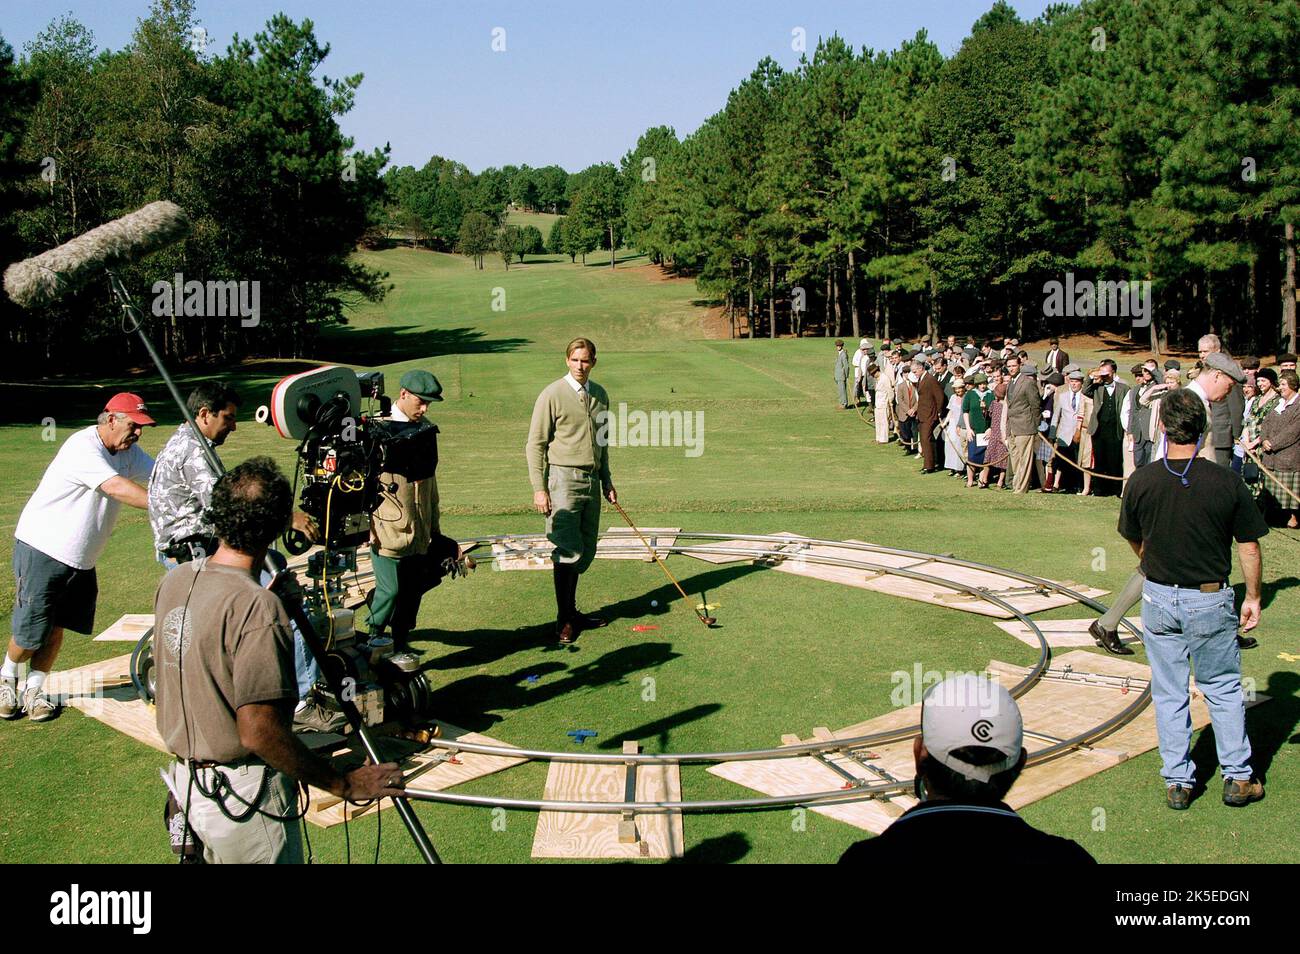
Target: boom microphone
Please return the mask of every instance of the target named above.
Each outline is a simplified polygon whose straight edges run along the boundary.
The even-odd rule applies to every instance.
[[[123,266],[184,238],[190,230],[189,218],[179,206],[169,201],[158,201],[84,233],[53,249],[9,266],[4,272],[4,286],[9,298],[21,307],[32,308],[47,304],[85,285],[107,270]]]

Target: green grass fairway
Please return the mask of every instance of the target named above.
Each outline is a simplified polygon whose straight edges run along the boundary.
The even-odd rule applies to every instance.
[[[556,220],[563,216],[557,214],[511,210],[507,212],[506,220],[507,224],[523,227],[530,225],[537,228],[541,231],[544,241],[548,237],[551,228]]]
[[[679,447],[614,448],[610,459],[622,503],[641,525],[743,533],[789,532],[939,552],[1116,590],[1135,562],[1116,532],[1116,500],[971,491],[947,476],[919,477],[915,460],[880,446],[855,413],[837,411],[832,379],[833,347],[826,339],[731,341],[703,338],[704,305],[692,282],[666,279],[628,250],[611,271],[607,252],[589,256],[587,266],[547,257],[505,270],[497,257],[478,270],[462,257],[398,248],[360,257],[390,272],[395,291],[323,338],[313,359],[384,370],[390,393],[406,368],[428,368],[439,377],[447,400],[430,411],[440,430],[443,531],[459,537],[538,530],[522,452],[537,391],[564,373],[563,345],[577,334],[594,338],[600,351],[593,377],[630,410],[703,412],[703,447],[698,457]],[[1037,655],[981,617],[742,565],[717,566],[676,555],[668,563],[690,593],[705,590],[722,625],[705,631],[653,564],[599,560],[582,581],[580,605],[612,616],[609,628],[584,634],[573,650],[559,650],[548,638],[554,606],[549,573],[480,571],[432,590],[424,602],[419,631],[441,718],[519,745],[565,750],[572,728],[598,731],[587,747],[616,752],[622,739],[640,739],[649,751],[721,750],[776,745],[783,733],[839,727],[890,711],[896,671],[980,669],[991,658],[1027,664]],[[1276,530],[1263,542],[1266,582],[1261,647],[1242,656],[1246,676],[1273,699],[1248,713],[1257,769],[1266,775],[1269,798],[1240,812],[1220,805],[1217,778],[1185,814],[1167,811],[1154,751],[1026,808],[1030,823],[1077,840],[1104,862],[1287,862],[1294,861],[1300,666],[1278,654],[1300,654],[1299,535]],[[171,858],[161,826],[163,756],[74,711],[47,725],[0,723],[0,857],[7,861],[166,862]],[[154,377],[1,387],[12,422],[0,429],[7,479],[0,488],[0,559],[9,562],[17,516],[62,440],[120,386],[144,392],[164,425],[146,434],[144,446],[156,453],[178,420]],[[689,861],[828,862],[865,833],[812,812],[798,831],[788,811],[686,817]],[[425,805],[418,813],[446,861],[525,862],[530,856],[536,816],[509,812],[503,831],[488,811]],[[126,613],[149,611],[159,573],[143,513],[126,512],[100,564],[99,629]],[[308,364],[252,361],[227,375],[246,396],[239,429],[223,450],[227,464],[268,452],[289,468],[293,448],[251,418],[277,378]],[[547,766],[534,763],[471,783],[460,792],[541,798]],[[741,798],[754,793],[688,765],[681,776],[688,799]],[[66,669],[129,651],[130,646],[68,635],[59,666]],[[418,861],[395,813],[383,813],[382,860]],[[347,849],[343,828],[309,830],[316,861],[343,862]],[[352,860],[370,859],[378,832],[373,817],[350,826]],[[1213,732],[1197,737],[1195,754],[1204,778],[1214,770]],[[15,586],[9,572],[0,575],[0,610],[11,610]],[[1100,355],[1066,345],[1085,368]],[[41,418],[55,418],[56,441],[45,440]],[[609,507],[603,524],[622,525]],[[660,628],[636,634],[637,622]]]

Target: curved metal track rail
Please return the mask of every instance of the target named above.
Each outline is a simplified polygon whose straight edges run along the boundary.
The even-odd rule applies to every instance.
[[[1025,582],[1044,592],[1057,592],[1101,613],[1106,606],[1057,582],[1020,572],[948,556],[873,545],[802,537],[707,533],[678,531],[672,544],[655,542],[655,548],[669,553],[732,556],[747,559],[799,559],[805,562],[894,575],[966,593],[993,605],[1023,622],[1039,640],[1039,658],[1028,674],[1009,692],[1017,699],[1041,679],[1050,658],[1050,648],[1042,631],[1026,614],[989,590],[905,568],[811,552],[807,548],[820,546],[901,557],[985,571]],[[913,779],[858,785],[853,788],[785,796],[703,801],[627,802],[598,802],[500,798],[447,792],[407,791],[407,799],[484,807],[577,812],[635,812],[642,813],[742,811],[839,804],[911,792]],[[552,761],[597,764],[707,764],[795,757],[843,751],[901,741],[918,735],[919,724],[878,733],[770,748],[717,752],[641,754],[563,752],[461,742],[445,739],[430,740],[433,747],[536,761]],[[1026,766],[1041,764],[1097,741],[1135,718],[1151,699],[1149,686],[1125,710],[1069,739],[1062,740],[1029,755]],[[495,543],[534,543],[545,541],[545,534],[517,534],[475,538],[460,543],[469,550]],[[768,544],[760,548],[681,543],[681,539]],[[643,546],[606,542],[598,556],[614,552],[642,552]],[[1141,632],[1125,619],[1121,624],[1140,638]]]

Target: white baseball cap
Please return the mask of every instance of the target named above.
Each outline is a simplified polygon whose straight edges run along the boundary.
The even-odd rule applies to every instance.
[[[970,672],[952,676],[930,689],[923,697],[921,723],[923,745],[931,756],[951,770],[974,781],[987,782],[994,776],[1011,768],[1018,762],[1023,745],[1023,721],[1018,705],[1008,691],[997,682]],[[1004,758],[988,764],[973,765],[953,753],[969,745],[990,748],[1003,754]]]

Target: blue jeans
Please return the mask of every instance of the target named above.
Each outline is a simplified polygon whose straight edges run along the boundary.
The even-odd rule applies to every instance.
[[[291,621],[294,638],[294,656],[296,680],[300,700],[306,699],[309,692],[319,677],[319,668],[307,649],[297,624]],[[158,553],[157,560],[168,573],[179,564],[177,560]],[[264,586],[270,581],[270,573],[264,569],[260,571],[259,582]]]
[[[1245,706],[1241,683],[1240,652],[1236,639],[1238,622],[1234,591],[1227,586],[1213,594],[1146,581],[1142,601],[1143,643],[1152,669],[1152,694],[1155,707],[1163,776],[1167,784],[1193,785],[1196,771],[1190,755],[1191,725],[1188,680],[1194,668],[1197,686],[1204,695],[1212,722],[1219,762],[1225,779],[1251,779],[1251,746],[1245,730]]]

